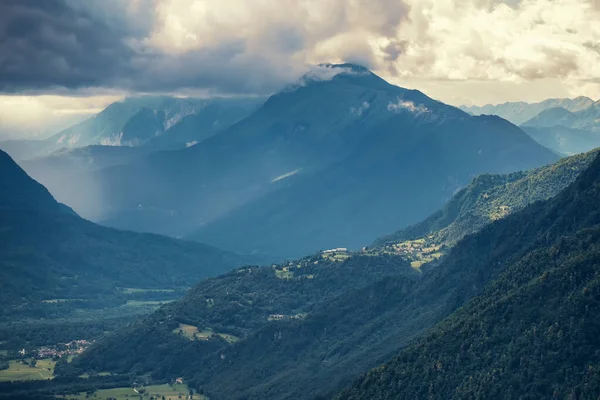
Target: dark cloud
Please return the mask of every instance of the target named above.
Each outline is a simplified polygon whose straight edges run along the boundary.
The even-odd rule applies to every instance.
[[[43,89],[55,86],[74,88],[103,85],[116,79],[119,75],[132,73],[130,62],[135,55],[132,49],[125,42],[128,38],[125,28],[115,29],[83,8],[78,9],[70,7],[64,0],[5,0],[0,3],[0,90],[6,92]]]
[[[381,48],[382,52],[384,53],[384,57],[385,61],[395,62],[403,54],[404,54],[408,46],[408,42],[404,41],[394,40],[395,41],[390,41],[387,45]]]
[[[589,41],[591,42],[585,42],[583,45],[587,48],[599,54],[600,54],[600,42],[593,42]]]
[[[263,92],[273,90],[290,77],[283,71],[275,72],[275,67],[268,59],[246,54],[244,40],[238,40],[220,43],[215,47],[174,55],[155,51],[143,46],[143,39],[149,35],[152,25],[139,22],[153,20],[151,15],[127,19],[123,16],[127,2],[107,0],[102,4],[95,0],[87,2],[70,2],[66,0],[5,0],[0,5],[0,91],[7,93],[24,91],[41,92],[92,87],[112,87],[135,91],[172,91],[184,88],[196,87],[222,92]],[[302,48],[302,39],[297,32],[280,28],[270,38],[273,46],[288,49]],[[140,7],[142,11],[153,7]]]

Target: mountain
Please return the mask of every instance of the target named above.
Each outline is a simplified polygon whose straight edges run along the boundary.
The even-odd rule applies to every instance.
[[[402,242],[424,240],[426,247],[437,246],[451,247],[467,235],[475,233],[488,224],[524,208],[533,203],[553,197],[573,182],[581,172],[587,168],[597,156],[599,149],[586,153],[564,158],[553,164],[526,171],[521,171],[504,175],[485,174],[477,177],[466,187],[458,192],[443,208],[417,224],[380,238],[374,242],[374,246],[392,246]]]
[[[524,122],[522,126],[543,127],[561,126],[570,127],[576,124],[578,118],[577,117],[576,113],[570,111],[561,107],[546,109],[532,118]]]
[[[159,142],[166,146],[185,145],[185,141],[201,140],[232,124],[249,114],[261,103],[262,99],[213,99],[179,98],[163,96],[141,96],[127,98],[123,101],[114,103],[95,116],[57,133],[47,140],[57,147],[81,147],[93,145],[139,146],[154,141],[156,137],[165,137]],[[201,115],[200,124],[196,125],[187,120],[185,126],[174,130],[175,135],[174,142],[170,142],[170,129],[175,127],[188,116]],[[187,131],[185,135],[180,134],[182,130]],[[224,114],[228,119],[223,119]]]
[[[474,115],[491,114],[500,116],[520,126],[528,134],[539,143],[561,154],[570,155],[587,151],[600,146],[600,126],[598,122],[600,118],[600,101],[596,102],[586,97],[578,97],[574,99],[549,99],[539,103],[530,104],[522,102],[514,103],[506,103],[498,105],[488,105],[481,107],[471,106],[462,106],[461,109]]]
[[[362,67],[344,64],[322,67],[330,76],[315,74],[306,76],[302,82],[270,97],[257,111],[219,134],[187,149],[156,154],[134,163],[101,171],[96,179],[105,199],[103,223],[115,227],[187,237],[243,251],[267,253],[284,257],[295,257],[331,246],[359,247],[372,241],[382,233],[416,222],[441,206],[456,190],[465,185],[476,175],[485,172],[501,173],[530,168],[555,161],[558,157],[531,139],[517,127],[497,117],[472,117],[458,109],[433,100],[420,92],[394,86]],[[89,214],[75,207],[84,216]]]
[[[517,282],[526,288],[543,270],[573,259],[600,235],[587,236],[600,222],[597,206],[600,186],[600,157],[592,154],[572,158],[547,169],[531,172],[528,181],[544,193],[549,185],[563,186],[562,179],[573,182],[553,198],[537,202],[483,227],[459,241],[439,262],[423,265],[417,274],[411,273],[403,256],[378,253],[376,247],[353,255],[342,251],[320,254],[293,262],[261,268],[242,268],[227,275],[205,281],[196,286],[182,300],[164,307],[147,319],[102,341],[87,352],[64,372],[76,375],[91,370],[124,373],[151,374],[156,380],[180,376],[212,399],[311,399],[329,396],[363,371],[377,365],[417,339],[420,347],[412,352],[414,360],[428,343],[438,338],[426,332],[455,311],[472,319],[474,324],[489,323],[488,331],[513,321],[519,327],[520,316],[510,320],[511,314],[498,311],[484,315],[463,312],[462,305],[475,303],[493,287],[500,302],[511,295],[510,287]],[[363,382],[358,382],[343,395],[362,398],[399,398],[402,389],[390,392],[391,383],[378,388],[376,370],[365,379],[376,389],[363,391]],[[454,342],[445,353],[443,342],[429,353],[433,357],[440,353],[451,362],[459,352],[458,345],[468,352],[465,343],[477,343],[480,333],[466,342],[457,334],[450,337]],[[435,358],[412,370],[410,363],[403,365],[404,370],[415,371],[414,381],[427,389],[431,384],[426,366],[436,366]],[[472,351],[469,362],[476,364],[479,356],[484,353],[492,365],[494,353]],[[584,163],[589,165],[574,182],[570,170]],[[561,281],[576,282],[574,270],[556,280],[559,290]],[[518,300],[514,303],[525,311],[535,308]],[[404,398],[422,398],[424,393],[412,391]],[[438,398],[448,398],[452,392],[442,389]],[[539,290],[526,300],[539,302]],[[566,256],[558,250],[563,243],[568,243]],[[505,198],[523,195],[524,191],[508,189],[516,194]],[[513,275],[514,268],[522,268],[521,275]],[[562,171],[564,178],[558,178],[557,171]],[[570,319],[557,316],[567,324]],[[141,349],[157,348],[150,352]],[[493,393],[483,398],[494,398]],[[480,308],[485,312],[487,303]]]
[[[177,123],[168,129],[166,134],[156,136],[150,139],[146,145],[150,147],[165,149],[174,149],[188,147],[197,144],[232,125],[245,117],[255,110],[264,102],[264,98],[227,98],[225,99],[213,99],[193,114],[188,115],[184,117]]]
[[[481,264],[483,274],[493,270],[498,272],[481,293],[389,362],[358,379],[337,398],[347,400],[405,399],[424,398],[438,399],[491,398],[503,399],[520,398],[595,398],[600,391],[598,339],[600,335],[598,321],[600,290],[598,267],[600,263],[600,213],[597,206],[600,196],[600,158],[597,157],[588,169],[570,186],[551,200],[533,205],[485,228],[478,234],[465,238],[453,252],[471,251],[482,256],[486,250],[505,257],[496,260],[503,264],[501,268],[487,260]]]
[[[585,109],[573,112],[561,107],[547,109],[534,117],[524,122],[523,126],[540,127],[550,127],[559,125],[571,128],[592,131],[600,131],[600,100]]]
[[[140,96],[126,98],[122,101],[113,103],[96,115],[63,129],[46,139],[30,140],[0,140],[0,147],[18,161],[37,159],[53,155],[54,152],[90,146],[121,146],[134,147],[145,146],[155,151],[182,148],[199,142],[217,133],[247,116],[264,102],[264,98],[212,98],[208,99],[190,98],[179,98],[164,96]]]
[[[0,151],[0,302],[2,309],[31,304],[45,300],[62,299],[96,299],[108,297],[115,294],[117,288],[170,288],[186,286],[200,278],[224,272],[244,263],[249,259],[206,245],[181,241],[156,235],[120,231],[99,226],[81,218],[68,207],[56,201],[42,185],[32,179],[5,153]]]
[[[548,99],[538,103],[515,102],[511,102],[495,105],[490,104],[483,106],[460,106],[461,109],[473,115],[497,115],[519,126],[547,109],[559,107],[572,112],[576,112],[586,109],[594,103],[592,99],[582,96],[574,99]]]
[[[80,210],[96,209],[101,202],[101,193],[94,180],[94,174],[101,169],[119,165],[124,165],[142,158],[157,151],[155,147],[143,146],[137,147],[121,146],[91,145],[79,148],[63,148],[55,151],[46,156],[19,161],[19,165],[34,179],[43,183],[46,187],[50,188],[53,196],[60,202],[68,203],[73,207]],[[88,212],[85,216],[89,219],[94,219],[96,215]]]

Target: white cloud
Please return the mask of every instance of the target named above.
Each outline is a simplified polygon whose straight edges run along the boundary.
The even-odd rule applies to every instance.
[[[430,110],[421,104],[417,105],[412,101],[406,101],[399,98],[398,97],[397,102],[389,102],[387,107],[388,111],[393,112],[399,112],[404,110],[414,114],[419,114],[424,113]]]
[[[600,51],[593,46],[600,46],[600,11],[595,0],[528,0],[503,2],[492,0],[278,0],[160,0],[157,11],[157,22],[148,43],[167,52],[182,53],[203,49],[212,49],[220,43],[243,41],[244,47],[236,57],[266,56],[284,68],[328,61],[336,62],[351,59],[361,60],[385,75],[406,78],[452,80],[488,80],[517,81],[541,78],[587,79],[600,77]]]
[[[362,116],[365,111],[369,109],[370,105],[371,104],[366,101],[359,106],[357,107],[351,107],[350,109],[350,113],[353,115],[360,116],[358,117]]]
[[[600,7],[597,0],[305,0],[249,0],[242,2],[235,0],[158,0],[153,30],[144,43],[155,49],[176,55],[235,47],[223,69],[235,68],[245,70],[255,89],[270,87],[269,82],[292,82],[309,70],[308,65],[324,62],[351,62],[362,63],[390,81],[404,86],[424,89],[428,94],[454,104],[496,102],[521,99],[535,101],[548,97],[587,95],[600,98]],[[196,69],[210,68],[199,63]]]

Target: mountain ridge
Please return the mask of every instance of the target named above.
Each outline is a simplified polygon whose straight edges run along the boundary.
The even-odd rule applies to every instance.
[[[541,112],[550,108],[561,107],[570,111],[580,111],[594,104],[594,100],[584,96],[580,96],[572,99],[566,98],[555,98],[547,99],[543,101],[535,103],[519,102],[507,102],[500,104],[487,104],[483,106],[460,106],[461,109],[467,112],[475,114],[495,114],[512,122],[517,125],[523,124]]]
[[[528,171],[522,171],[504,175],[485,174],[477,177],[466,187],[462,189],[440,210],[431,215],[418,224],[379,238],[374,242],[372,246],[392,246],[405,241],[423,240],[435,246],[451,247],[468,234],[473,234],[489,223],[522,209],[534,202],[549,199],[574,182],[578,175],[590,165],[600,151],[597,149],[589,152],[561,159],[555,163]]]
[[[526,246],[517,246],[505,268],[480,294],[386,364],[360,377],[336,398],[343,399],[433,398],[445,399],[481,397],[510,398],[517,396],[531,398],[566,397],[585,398],[596,394],[600,386],[600,380],[595,368],[600,358],[596,350],[598,325],[595,320],[598,310],[597,294],[600,287],[598,268],[600,257],[600,214],[596,206],[600,195],[600,156],[567,188],[553,199],[535,204],[483,229],[480,234],[467,237],[461,243],[461,247],[469,242],[483,246],[492,238],[505,240],[496,242],[499,253],[521,240],[528,242]],[[566,367],[571,373],[564,374]]]

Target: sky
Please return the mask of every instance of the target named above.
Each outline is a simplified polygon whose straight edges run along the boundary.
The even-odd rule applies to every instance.
[[[267,95],[296,80],[317,63],[351,62],[364,65],[390,82],[405,87],[418,89],[435,98],[454,105],[495,104],[510,101],[540,101],[546,98],[588,96],[597,101],[600,97],[600,0],[1,0],[0,5],[0,136],[40,136],[97,112],[110,103],[128,95],[155,93],[179,95]]]

